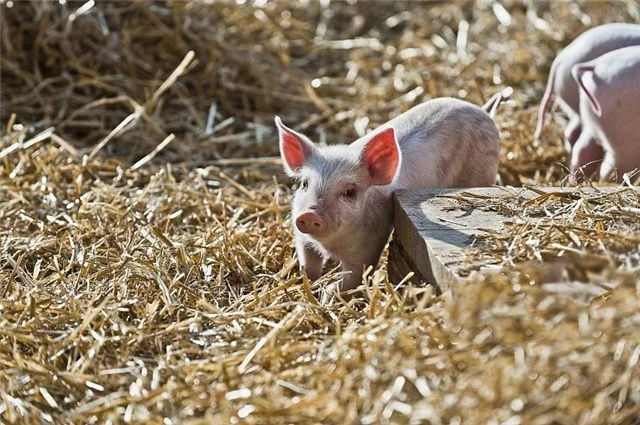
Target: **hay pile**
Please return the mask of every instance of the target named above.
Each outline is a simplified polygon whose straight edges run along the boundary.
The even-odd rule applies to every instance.
[[[609,268],[640,272],[640,191],[627,179],[626,183],[617,188],[597,188],[589,187],[577,188],[572,192],[547,190],[543,191],[533,187],[514,190],[512,194],[496,198],[463,192],[451,197],[460,209],[482,209],[499,212],[505,218],[501,232],[490,232],[477,238],[473,248],[466,251],[468,256],[482,258],[483,265],[489,264],[509,266],[528,261],[554,263],[561,269],[567,269],[569,279],[584,281],[600,278],[603,271]]]
[[[337,277],[333,271],[316,284],[299,277],[288,220],[290,187],[280,170],[272,116],[281,113],[285,122],[319,140],[348,141],[427,98],[452,94],[479,103],[507,85],[515,92],[498,116],[503,142],[501,177],[506,184],[560,184],[564,178],[560,117],[549,126],[540,145],[531,144],[535,111],[554,52],[589,25],[617,20],[640,21],[636,2],[543,3],[478,1],[472,4],[277,2],[240,5],[224,2],[100,2],[96,3],[8,2],[1,3],[0,270],[0,421],[11,423],[373,423],[637,423],[640,416],[638,251],[640,203],[637,190],[624,185],[615,197],[540,198],[488,242],[482,256],[506,266],[500,273],[474,276],[454,291],[454,301],[431,295],[431,288],[410,288],[401,293],[390,286],[383,268],[371,272],[366,299],[323,307],[315,299],[319,288]],[[516,209],[517,205],[467,199],[474,207]],[[566,264],[543,269],[530,260],[556,259],[561,252]],[[557,277],[583,283],[550,285]]]

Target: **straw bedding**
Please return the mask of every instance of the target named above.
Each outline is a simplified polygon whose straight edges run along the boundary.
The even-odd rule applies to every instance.
[[[501,179],[505,185],[565,184],[566,156],[561,146],[562,117],[553,117],[538,146],[531,142],[536,109],[554,53],[590,25],[617,20],[640,22],[640,10],[635,2],[385,2],[368,3],[290,2],[239,4],[224,2],[130,2],[65,3],[4,1],[1,7],[0,270],[0,423],[330,423],[341,424],[418,423],[567,424],[640,424],[640,264],[640,196],[629,180],[613,194],[542,195],[523,206],[518,197],[501,201],[459,196],[460,208],[494,208],[505,213],[504,232],[487,236],[470,252],[501,268],[487,274],[474,273],[450,294],[435,297],[431,288],[393,288],[382,267],[369,272],[364,299],[322,307],[317,300],[318,289],[338,278],[335,269],[314,284],[298,274],[288,217],[292,183],[280,171],[273,114],[316,140],[348,141],[431,96],[457,96],[479,104],[507,85],[515,90],[496,118],[502,136]]]

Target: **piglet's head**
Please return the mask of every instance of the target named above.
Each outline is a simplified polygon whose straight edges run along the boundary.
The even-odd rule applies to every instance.
[[[331,239],[344,239],[347,244],[349,237],[362,229],[372,208],[376,208],[375,204],[367,203],[370,187],[388,185],[393,181],[400,167],[400,153],[393,128],[387,128],[372,135],[364,144],[317,146],[303,135],[288,128],[276,117],[276,122],[280,137],[280,150],[284,168],[287,174],[299,180],[299,186],[294,195],[292,212],[294,224],[301,232],[306,233],[322,242]]]

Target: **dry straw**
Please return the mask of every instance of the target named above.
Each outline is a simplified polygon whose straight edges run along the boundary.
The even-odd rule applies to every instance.
[[[523,206],[519,197],[500,201],[459,196],[460,208],[496,208],[507,216],[504,232],[489,235],[470,253],[504,268],[486,275],[474,274],[447,299],[433,295],[431,288],[393,288],[382,268],[369,272],[364,299],[322,307],[317,300],[320,287],[338,278],[335,269],[315,284],[298,274],[288,217],[291,191],[279,167],[273,114],[317,140],[348,141],[429,97],[452,95],[480,103],[508,85],[515,91],[497,115],[502,137],[501,178],[507,185],[562,184],[565,176],[560,117],[550,123],[539,145],[531,143],[535,110],[554,52],[589,25],[618,20],[639,21],[636,2],[532,2],[416,3],[257,2],[241,5],[224,2],[14,2],[0,3],[1,62],[0,211],[0,423],[299,423],[378,424],[382,423],[637,424],[640,416],[639,203],[638,189],[624,184],[612,195],[541,195]]]

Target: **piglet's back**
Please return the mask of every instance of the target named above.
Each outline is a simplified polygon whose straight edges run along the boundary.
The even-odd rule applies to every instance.
[[[625,23],[611,23],[592,28],[579,36],[564,50],[558,56],[557,62],[563,62],[556,78],[566,80],[567,84],[561,84],[562,97],[572,109],[578,112],[579,108],[579,92],[572,79],[571,69],[575,64],[592,60],[612,51],[629,46],[640,45],[640,25]]]
[[[422,103],[387,123],[394,127],[402,155],[402,160],[399,174],[393,185],[394,189],[407,188],[462,187],[490,186],[494,183],[498,168],[499,156],[499,132],[494,122],[488,114],[479,107],[468,102],[451,98],[439,98]]]

